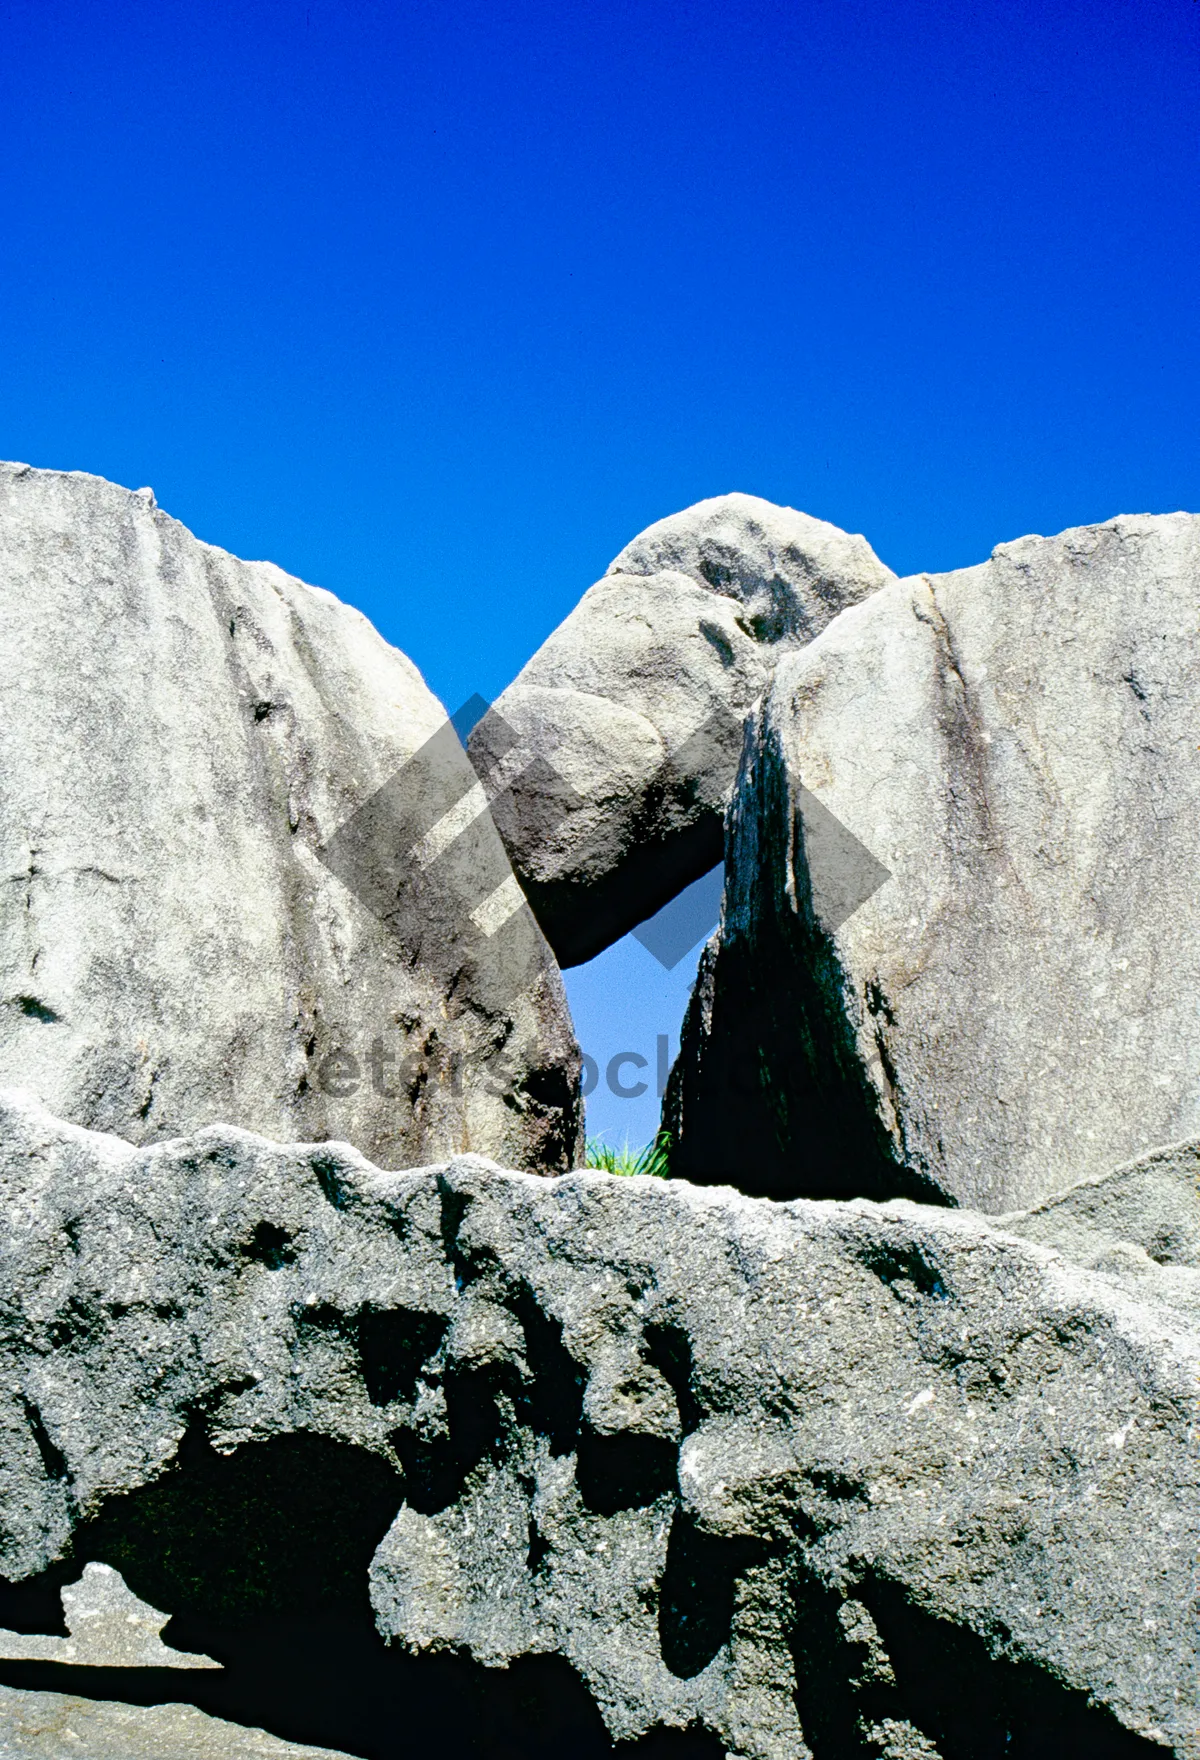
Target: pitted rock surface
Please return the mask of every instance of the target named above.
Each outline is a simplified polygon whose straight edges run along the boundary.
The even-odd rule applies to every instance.
[[[400,1647],[463,1650],[492,1667],[533,1651],[566,1656],[619,1739],[662,1725],[706,1727],[745,1760],[795,1760],[809,1753],[959,1756],[965,1728],[1000,1751],[1198,1755],[1194,1565],[1200,1520],[1194,1428],[1200,1349],[1189,1264],[1156,1265],[1132,1287],[976,1214],[899,1202],[769,1204],[729,1190],[581,1172],[549,1182],[470,1158],[411,1172],[382,1173],[345,1145],[279,1146],[225,1127],[142,1149],[56,1121],[33,1102],[8,1094],[0,1118],[4,1443],[0,1464],[0,1559],[9,1580],[28,1578],[99,1532],[136,1592],[135,1562],[159,1572],[154,1604],[181,1616],[203,1588],[203,1563],[176,1576],[155,1526],[121,1527],[137,1495],[168,1499],[205,1457],[253,1464],[286,1438],[342,1445],[376,1464],[385,1496],[368,1577],[378,1628]],[[310,1530],[308,1570],[338,1538],[334,1522]]]
[[[164,1643],[160,1635],[168,1617],[132,1593],[117,1571],[102,1563],[89,1562],[77,1583],[62,1588],[61,1597],[67,1636],[20,1633],[0,1628],[0,1659],[45,1661],[93,1667],[217,1668],[221,1665],[203,1654],[184,1652]]]

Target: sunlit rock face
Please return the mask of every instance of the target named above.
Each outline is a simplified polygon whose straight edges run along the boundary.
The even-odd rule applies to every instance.
[[[565,966],[589,959],[652,914],[721,859],[722,821],[737,767],[744,717],[767,686],[780,656],[808,642],[836,615],[894,578],[863,539],[802,513],[745,494],[730,494],[701,502],[653,525],[632,541],[537,652],[471,735],[470,754],[483,775],[510,765],[513,777],[495,803],[496,819],[524,889],[555,952]]]
[[[207,1715],[182,1702],[145,1706],[45,1691],[24,1691],[0,1687],[0,1750],[8,1760],[61,1760],[68,1755],[78,1755],[83,1760],[352,1760],[347,1755],[276,1739],[266,1732]]]
[[[1032,1204],[1154,1146],[1200,1132],[1200,1039],[1194,1030],[1200,963],[1194,883],[1196,825],[1200,823],[1200,622],[1200,518],[1142,516],[1003,545],[981,567],[896,581],[840,615],[804,651],[784,657],[748,736],[728,822],[724,915],[719,937],[705,958],[666,1112],[676,1143],[671,1170],[694,1180],[734,1180],[751,1164],[754,1192],[779,1196],[916,1195],[998,1212]]]
[[[1001,1219],[910,1203],[766,1203],[729,1190],[589,1173],[539,1180],[470,1157],[412,1172],[381,1173],[344,1145],[279,1146],[228,1127],[141,1149],[58,1122],[32,1101],[6,1095],[0,1117],[0,1244],[4,1265],[0,1558],[10,1586],[98,1559],[174,1623],[179,1645],[227,1660],[221,1635],[253,1612],[361,1604],[399,1653],[469,1657],[492,1670],[537,1655],[570,1663],[616,1738],[687,1727],[752,1760],[830,1753],[962,1754],[965,1739],[1018,1753],[1196,1754],[1196,1672],[1191,1616],[1199,1505],[1193,1429],[1200,1346],[1195,1227],[1163,1235],[1161,1215],[1185,1207],[1197,1152],[1178,1150],[1035,1214]]]
[[[278,1139],[342,1137],[390,1167],[473,1149],[529,1169],[571,1167],[579,1152],[578,1056],[556,965],[522,899],[487,811],[462,812],[479,786],[454,731],[410,660],[384,642],[360,613],[266,563],[246,563],[197,540],[153,501],[95,477],[0,465],[0,1079],[34,1091],[60,1116],[143,1143],[223,1120]]]

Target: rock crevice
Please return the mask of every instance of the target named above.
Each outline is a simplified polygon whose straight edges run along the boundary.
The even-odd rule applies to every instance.
[[[1191,1023],[1200,959],[1189,879],[1200,788],[1193,735],[1200,648],[1194,611],[1200,570],[1200,519],[1182,514],[1133,518],[999,547],[986,565],[894,582],[839,615],[804,650],[783,656],[748,739],[727,823],[724,915],[686,1026],[665,1120],[674,1138],[671,1170],[692,1179],[741,1181],[748,1162],[758,1190],[775,1196],[908,1193],[999,1212],[1033,1204],[1161,1142],[1187,1137],[1199,1127],[1200,1064]],[[847,913],[841,890],[820,886],[823,813],[863,851],[861,900]]]

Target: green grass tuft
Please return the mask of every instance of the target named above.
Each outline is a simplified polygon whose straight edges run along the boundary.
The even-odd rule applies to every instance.
[[[652,1142],[636,1152],[627,1146],[621,1150],[613,1149],[598,1139],[587,1139],[584,1167],[620,1176],[634,1176],[639,1175],[662,1178],[668,1177],[669,1138],[661,1131]]]

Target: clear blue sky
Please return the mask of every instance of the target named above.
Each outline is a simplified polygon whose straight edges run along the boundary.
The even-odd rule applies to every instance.
[[[463,4],[0,0],[0,454],[146,485],[199,535],[249,557],[268,557],[363,607],[452,707],[475,690],[494,695],[634,531],[701,496],[742,488],[862,531],[899,572],[979,561],[996,541],[1131,511],[1200,507],[1200,6],[1193,0],[795,0],[791,3],[465,0]],[[582,1026],[640,1047],[677,1022],[680,982],[664,998],[650,957],[628,947],[573,983]]]

